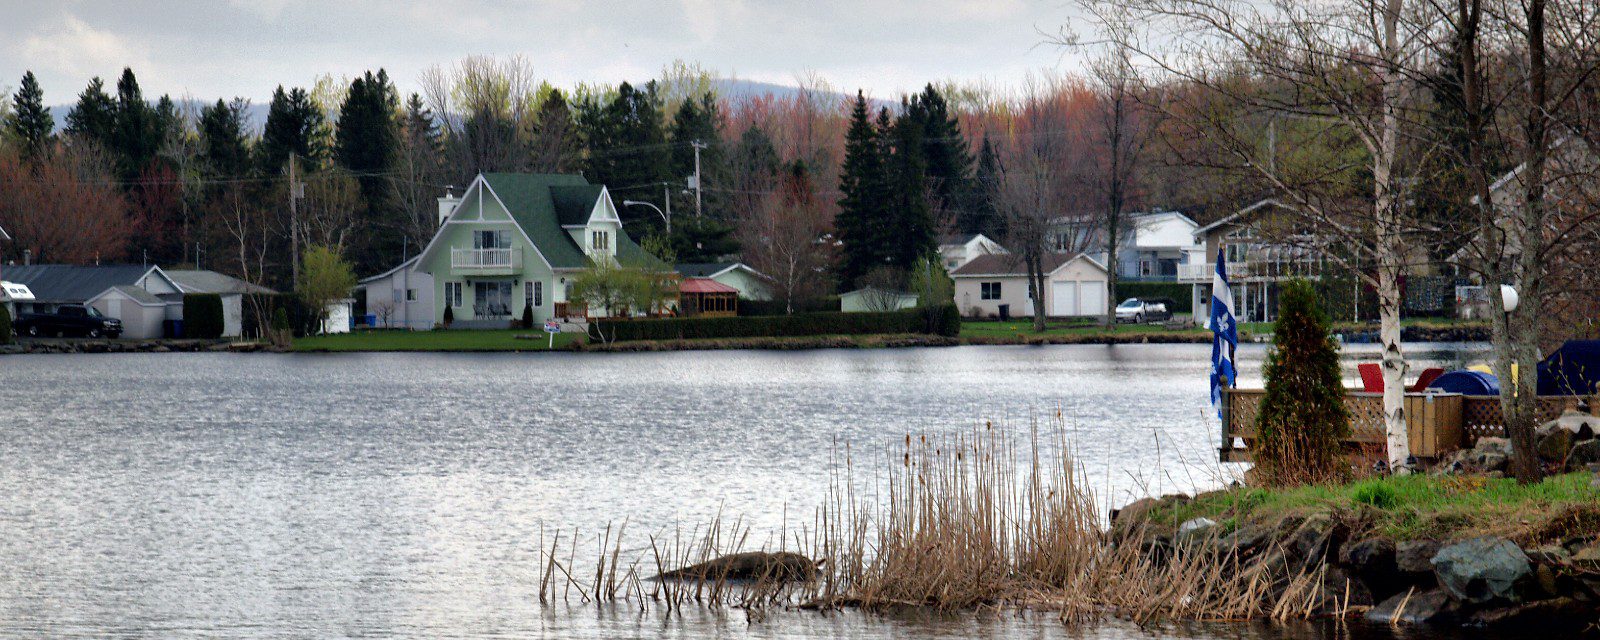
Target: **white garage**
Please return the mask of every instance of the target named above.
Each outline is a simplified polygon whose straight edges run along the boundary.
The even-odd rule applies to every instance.
[[[1026,271],[1019,254],[982,255],[951,273],[955,286],[955,300],[963,315],[970,317],[994,317],[1002,314],[1015,317],[1027,317],[1033,314],[1032,302],[1029,297]],[[1052,317],[1103,317],[1107,311],[1108,273],[1103,265],[1084,254],[1073,256],[1053,254],[1045,258],[1043,266],[1046,275],[1045,298],[1045,313]]]

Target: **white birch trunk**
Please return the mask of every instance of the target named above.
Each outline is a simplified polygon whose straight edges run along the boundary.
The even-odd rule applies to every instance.
[[[1382,118],[1378,146],[1374,155],[1376,257],[1378,265],[1378,295],[1380,303],[1380,337],[1382,345],[1382,368],[1384,383],[1383,406],[1389,467],[1395,473],[1407,473],[1406,461],[1410,457],[1407,418],[1404,409],[1404,378],[1407,368],[1401,345],[1400,306],[1400,276],[1403,263],[1400,212],[1402,195],[1396,193],[1395,165],[1398,153],[1399,110],[1404,79],[1398,68],[1399,52],[1398,24],[1402,9],[1403,0],[1387,0],[1384,15],[1384,54]]]

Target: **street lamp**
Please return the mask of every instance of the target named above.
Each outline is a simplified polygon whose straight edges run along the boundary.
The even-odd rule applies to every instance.
[[[667,232],[670,236],[671,230],[671,221],[669,216],[658,207],[652,203],[642,201],[624,200],[623,203],[624,206],[646,206],[656,211],[663,219],[665,223]]]

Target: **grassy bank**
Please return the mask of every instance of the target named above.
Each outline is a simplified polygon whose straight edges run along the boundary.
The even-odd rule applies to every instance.
[[[831,335],[809,336],[653,340],[624,341],[604,344],[592,342],[576,346],[576,350],[622,352],[759,349],[764,350],[791,350],[845,348],[888,348],[956,346],[962,343],[959,339],[921,334],[874,334],[870,335]]]
[[[1248,524],[1271,525],[1292,518],[1322,513],[1332,515],[1352,528],[1354,537],[1376,536],[1396,540],[1431,538],[1445,540],[1494,535],[1529,544],[1567,532],[1600,530],[1600,491],[1589,486],[1594,473],[1582,472],[1548,477],[1536,484],[1524,485],[1511,478],[1416,475],[1370,479],[1348,484],[1267,489],[1243,488],[1202,494],[1189,501],[1164,501],[1150,512],[1149,522],[1172,526],[1196,518],[1208,518],[1230,529]]]
[[[350,333],[296,338],[292,350],[300,352],[414,352],[437,351],[445,352],[546,351],[550,340],[539,330],[512,330],[360,331]],[[558,350],[566,348],[583,337],[576,334],[564,333],[555,335],[554,347]],[[518,335],[535,337],[531,339],[517,339]]]
[[[1210,335],[1204,328],[1167,328],[1162,325],[1145,324],[1137,325],[1125,324],[1109,329],[1097,323],[1083,322],[1048,322],[1044,332],[1034,332],[1031,320],[999,321],[979,321],[967,320],[962,323],[961,338],[965,343],[978,344],[1083,343],[1109,341],[1189,342],[1204,339]]]

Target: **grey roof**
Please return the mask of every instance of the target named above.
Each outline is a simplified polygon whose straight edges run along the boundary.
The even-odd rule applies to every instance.
[[[951,273],[951,277],[1008,276],[1027,276],[1027,268],[1021,254],[985,254],[975,258]],[[1084,253],[1074,255],[1062,253],[1046,253],[1041,259],[1041,267],[1045,274],[1053,273],[1064,265],[1078,258],[1082,257],[1091,264],[1104,271],[1105,267],[1098,261]]]
[[[271,289],[249,283],[239,279],[209,270],[172,270],[164,272],[186,293],[258,293],[267,294],[276,293]]]
[[[119,285],[107,290],[115,290],[140,303],[152,306],[166,304],[163,300],[157,296],[140,287],[132,285]]]
[[[686,277],[709,277],[722,272],[739,265],[739,263],[731,262],[723,262],[721,263],[691,263],[677,264],[674,269],[680,274]]]
[[[144,276],[156,268],[139,265],[49,265],[6,266],[5,271],[6,280],[28,286],[38,301],[50,303],[81,303],[111,288],[121,285],[136,285]]]
[[[963,245],[971,241],[982,234],[951,234],[940,237],[939,242],[940,245]]]

